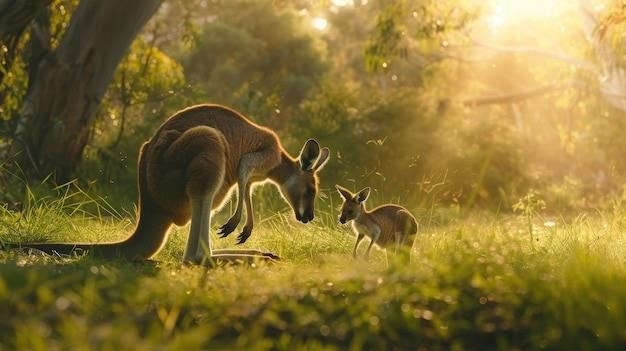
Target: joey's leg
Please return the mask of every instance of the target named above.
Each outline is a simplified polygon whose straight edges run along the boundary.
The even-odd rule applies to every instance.
[[[364,234],[358,233],[357,234],[357,238],[353,251],[353,257],[356,258],[357,256],[357,249],[359,245],[359,244],[364,237]]]
[[[380,236],[380,230],[376,230],[373,234],[373,236],[369,239],[371,239],[370,243],[365,253],[364,258],[369,258],[369,254],[372,247],[375,242],[377,242]]]
[[[398,231],[395,231],[394,234],[394,254],[397,254],[403,244],[403,233]]]

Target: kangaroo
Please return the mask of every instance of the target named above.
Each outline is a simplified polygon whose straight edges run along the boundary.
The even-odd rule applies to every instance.
[[[238,243],[244,243],[251,234],[253,227],[253,211],[251,201],[251,187],[260,182],[269,181],[277,186],[281,194],[293,210],[298,221],[306,223],[314,219],[314,201],[318,188],[318,172],[329,160],[329,148],[321,148],[316,140],[310,139],[304,145],[297,159],[290,156],[283,148],[277,135],[270,129],[257,125],[233,109],[213,104],[204,104],[190,107],[176,113],[165,121],[148,141],[141,146],[138,159],[139,218],[134,232],[125,240],[118,242],[91,244],[60,243],[6,244],[8,248],[34,248],[50,254],[72,254],[75,250],[90,251],[101,257],[122,257],[132,260],[150,259],[159,252],[167,239],[171,224],[183,225],[192,220],[183,257],[183,263],[198,264],[209,258],[227,261],[261,259],[279,259],[276,255],[256,250],[212,249],[209,233],[211,211],[220,209],[229,198],[230,193],[236,186],[238,193],[238,200],[236,209],[226,224],[220,227],[219,234],[224,238],[235,230],[240,222],[244,205],[246,210],[246,223],[238,237]]]
[[[352,220],[352,229],[357,236],[356,242],[353,251],[353,257],[357,258],[357,249],[362,239],[367,235],[370,239],[370,243],[364,255],[368,259],[371,248],[374,244],[386,248],[395,243],[395,253],[399,250],[401,246],[412,247],[418,228],[417,221],[409,211],[402,206],[389,204],[379,206],[371,211],[368,211],[365,207],[364,201],[368,198],[371,188],[367,187],[355,194],[336,184],[336,188],[344,200],[341,210],[341,214],[339,220],[342,225]]]

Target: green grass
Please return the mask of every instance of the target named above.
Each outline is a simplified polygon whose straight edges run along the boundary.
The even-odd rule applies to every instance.
[[[0,253],[0,350],[127,350],[265,349],[480,350],[496,349],[613,350],[626,349],[626,216],[617,211],[565,219],[553,219],[555,226],[546,225],[536,216],[531,246],[526,218],[477,213],[469,216],[446,216],[445,220],[425,219],[409,263],[398,261],[376,250],[369,261],[351,259],[353,240],[349,229],[335,225],[332,213],[321,214],[313,225],[296,224],[289,213],[280,213],[259,221],[246,247],[272,251],[284,257],[281,263],[213,268],[181,266],[180,262],[187,228],[173,228],[168,244],[153,262],[104,261],[91,258],[65,258],[8,251]],[[132,230],[132,221],[121,217],[106,221],[97,212],[68,211],[68,205],[52,200],[35,202],[18,214],[5,208],[0,215],[0,241],[47,237],[57,240],[93,241],[119,239]],[[214,239],[218,247],[233,247],[235,238]],[[224,213],[215,221],[214,226],[224,221]]]

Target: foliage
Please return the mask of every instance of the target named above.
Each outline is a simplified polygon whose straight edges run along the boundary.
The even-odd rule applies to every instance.
[[[599,25],[595,30],[595,34],[602,40],[609,40],[618,49],[621,45],[622,40],[618,33],[623,31],[626,21],[626,3],[623,1],[610,1],[608,8],[604,13]]]
[[[146,38],[140,37],[132,44],[130,52],[120,64],[105,96],[103,104],[92,132],[92,141],[85,151],[84,159],[79,176],[101,190],[103,197],[113,199],[117,208],[123,206],[128,209],[129,204],[136,198],[136,167],[138,151],[141,144],[151,136],[153,132],[168,115],[191,103],[197,93],[187,85],[181,65],[156,47],[153,42],[147,42]]]
[[[513,209],[515,212],[519,212],[522,217],[526,220],[531,244],[534,242],[533,237],[534,227],[533,225],[536,214],[541,210],[545,209],[545,202],[538,196],[540,195],[536,190],[531,190],[523,197],[518,200],[518,202],[513,205]]]
[[[467,24],[475,18],[474,10],[466,2],[461,4],[466,8],[461,7],[457,2],[437,1],[419,1],[403,0],[401,1],[382,1],[382,8],[378,16],[371,38],[365,46],[366,67],[372,72],[378,72],[385,71],[397,57],[405,57],[409,55],[410,42],[419,47],[420,51],[427,54],[441,47],[446,48],[449,44],[447,38],[465,28]]]
[[[325,55],[322,43],[313,36],[292,8],[277,9],[270,1],[233,1],[212,16],[211,20],[198,25],[199,29],[194,45],[182,58],[183,65],[191,83],[202,88],[207,99],[232,106],[253,116],[259,123],[280,129],[288,122],[287,118],[296,114],[298,105],[309,95],[326,69]]]

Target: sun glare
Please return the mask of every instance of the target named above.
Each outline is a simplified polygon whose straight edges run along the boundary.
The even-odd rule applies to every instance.
[[[354,5],[354,1],[352,0],[333,0],[331,1],[332,5],[339,7],[342,7],[350,5]]]
[[[486,3],[486,12],[485,19],[487,25],[492,32],[496,32],[511,24],[517,24],[527,22],[530,20],[557,20],[569,6],[572,6],[572,0],[493,0]]]
[[[316,17],[312,19],[312,26],[317,30],[322,31],[326,29],[328,25],[328,21],[325,18],[321,17]]]

